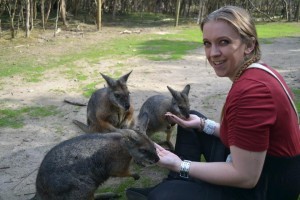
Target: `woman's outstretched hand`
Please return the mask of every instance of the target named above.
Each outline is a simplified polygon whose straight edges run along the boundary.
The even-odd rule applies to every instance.
[[[176,123],[182,127],[187,128],[193,128],[202,130],[205,122],[205,119],[201,118],[196,115],[192,114],[190,114],[188,119],[182,119],[173,114],[169,112],[168,111],[165,115],[168,119],[168,120],[173,122]]]
[[[181,163],[182,161],[177,155],[165,149],[159,145],[155,143],[156,150],[158,155],[160,159],[157,164],[160,166],[176,172],[179,172]]]

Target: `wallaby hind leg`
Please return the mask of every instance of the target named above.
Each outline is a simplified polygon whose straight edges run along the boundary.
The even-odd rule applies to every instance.
[[[167,147],[170,151],[174,151],[175,148],[171,141],[171,136],[174,129],[174,125],[169,125],[165,131],[166,133],[166,141],[158,143],[163,146],[167,146]]]

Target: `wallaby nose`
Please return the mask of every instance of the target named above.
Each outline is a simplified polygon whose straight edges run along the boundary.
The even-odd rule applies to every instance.
[[[130,108],[130,105],[128,104],[127,103],[124,107],[126,111]]]
[[[189,113],[185,113],[185,118],[188,119],[189,117]]]
[[[158,156],[156,156],[154,160],[155,164],[156,163],[160,160]]]

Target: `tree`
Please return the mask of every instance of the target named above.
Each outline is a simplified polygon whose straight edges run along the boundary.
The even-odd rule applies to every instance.
[[[68,25],[66,17],[66,1],[64,0],[60,0],[60,7],[59,5],[60,9],[60,12],[63,23],[65,26],[69,26]]]
[[[10,19],[10,23],[11,37],[14,38],[15,38],[15,33],[14,20],[17,6],[18,0],[14,0],[14,2],[6,2],[7,9],[9,14]]]
[[[102,15],[102,2],[101,0],[97,0],[97,15],[96,19],[97,23],[97,29],[98,31],[101,30],[102,26],[102,17],[101,19]]]
[[[25,30],[26,34],[27,39],[30,35],[30,9],[31,5],[30,7],[31,0],[26,0],[26,32]]]
[[[175,27],[179,26],[178,25],[179,18],[180,12],[180,5],[181,1],[179,0],[177,0],[176,7],[175,22]]]
[[[41,0],[41,16],[42,20],[41,18],[42,23],[42,27],[45,31],[45,9],[44,11],[45,7],[45,0]]]

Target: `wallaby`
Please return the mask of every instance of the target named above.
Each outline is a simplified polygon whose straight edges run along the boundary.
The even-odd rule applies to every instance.
[[[88,102],[87,109],[87,125],[77,120],[72,121],[81,128],[84,132],[89,133],[99,132],[100,133],[105,133],[115,131],[120,128],[132,128],[134,124],[134,109],[130,101],[130,93],[127,87],[127,80],[132,71],[124,75],[117,80],[115,80],[101,73],[100,73],[107,83],[108,87],[103,88],[99,89],[93,93]]]
[[[181,92],[176,91],[167,85],[167,87],[170,92],[172,97],[164,95],[155,95],[148,98],[143,104],[140,110],[139,114],[137,118],[138,121],[142,120],[144,113],[148,113],[147,114],[149,118],[149,123],[146,132],[148,136],[150,136],[157,132],[161,131],[165,131],[167,135],[166,138],[166,142],[170,149],[174,149],[174,148],[170,140],[171,138],[171,133],[173,132],[175,124],[170,123],[165,116],[166,112],[171,112],[179,117],[184,118],[189,118],[190,107],[188,95],[190,90],[190,86],[188,83]]]
[[[128,170],[132,159],[138,164],[143,166],[156,163],[159,159],[154,144],[145,133],[145,128],[148,122],[148,118],[145,114],[142,120],[143,124],[139,130],[125,129],[120,129],[116,132],[105,134],[98,133],[81,135],[65,141],[52,148],[45,156],[39,168],[36,180],[36,193],[33,199],[38,200],[87,200],[94,199],[94,193],[97,188],[110,177],[126,177],[130,176],[136,179],[140,178],[138,174],[133,174]]]

